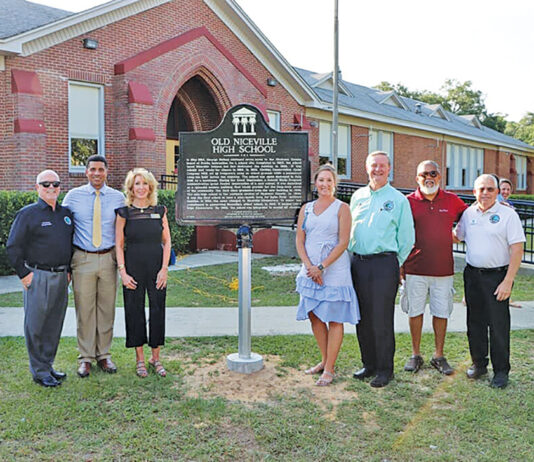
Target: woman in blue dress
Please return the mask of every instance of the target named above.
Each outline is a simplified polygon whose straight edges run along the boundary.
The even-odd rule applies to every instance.
[[[307,374],[322,374],[315,384],[319,386],[327,386],[333,381],[335,364],[343,339],[343,322],[357,324],[360,318],[356,294],[353,287],[350,269],[350,258],[347,251],[351,227],[351,213],[348,205],[334,197],[337,178],[335,171],[331,165],[327,164],[320,167],[314,175],[314,182],[318,195],[318,199],[303,206],[299,213],[296,243],[297,250],[302,262],[302,267],[296,279],[296,290],[301,295],[297,311],[297,320],[310,319],[313,332],[321,354],[321,362],[304,372]]]

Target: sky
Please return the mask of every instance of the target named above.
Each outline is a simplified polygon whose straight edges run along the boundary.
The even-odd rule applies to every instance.
[[[482,91],[488,112],[508,115],[507,119],[517,121],[528,112],[534,112],[534,92],[533,86],[534,66],[534,33],[531,25],[534,14],[534,2],[529,0],[375,0],[373,1],[339,0],[339,61],[343,79],[360,85],[374,86],[383,81],[401,83],[410,89],[438,91],[447,78],[462,82],[470,80],[474,89]],[[333,44],[334,0],[235,0],[285,58],[294,66],[322,73],[333,70]],[[70,11],[80,11],[106,2],[99,0],[31,0],[39,3]]]

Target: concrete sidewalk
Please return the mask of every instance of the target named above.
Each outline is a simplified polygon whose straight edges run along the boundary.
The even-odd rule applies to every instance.
[[[184,337],[238,335],[238,308],[196,308],[168,307],[166,319],[166,336],[171,337]],[[252,335],[275,335],[312,334],[309,322],[296,321],[296,307],[288,306],[284,307],[252,307]],[[211,265],[238,262],[238,252],[218,251],[208,251],[184,256],[168,269],[175,271]],[[23,308],[0,308],[0,336],[23,336]],[[512,329],[534,329],[534,301],[522,302],[523,309],[511,308],[512,322]],[[456,303],[449,323],[448,332],[464,332],[466,328],[466,308],[460,303]],[[17,276],[0,276],[0,293],[17,292],[23,289]],[[74,308],[69,307],[61,336],[76,337],[76,322]],[[395,316],[395,332],[409,332],[408,318],[397,305]],[[125,337],[124,309],[120,307],[116,311],[116,319],[113,334],[117,337]],[[423,327],[425,332],[432,332],[431,317],[427,313]],[[354,332],[354,326],[347,324],[344,329],[347,333]],[[266,255],[252,253],[253,259],[270,257]]]
[[[183,308],[167,308],[166,323],[166,337],[188,337],[238,335],[238,308]],[[310,322],[306,321],[296,321],[296,307],[288,306],[284,307],[252,307],[251,330],[253,336],[273,335],[311,334]],[[0,308],[0,336],[23,336],[23,318],[24,314],[22,308]],[[534,301],[529,302],[522,302],[522,309],[511,308],[512,329],[534,329]],[[466,328],[466,309],[461,303],[456,303],[448,327],[448,332],[464,332]],[[62,336],[72,337],[76,336],[76,320],[74,308],[69,306],[63,328]],[[408,318],[397,305],[395,313],[395,332],[409,332]],[[124,314],[124,308],[117,308],[114,332],[114,337],[125,337]],[[424,319],[424,332],[432,332],[431,316],[426,315]],[[346,323],[345,330],[348,334],[354,332],[354,326]]]

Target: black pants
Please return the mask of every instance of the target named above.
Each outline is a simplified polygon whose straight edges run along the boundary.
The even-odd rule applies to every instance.
[[[494,293],[497,287],[503,280],[506,274],[506,268],[499,271],[482,270],[468,265],[464,271],[464,281],[467,310],[467,332],[471,357],[474,364],[480,367],[485,367],[488,363],[488,328],[489,330],[489,343],[491,360],[494,372],[501,372],[508,373],[510,369],[509,357],[510,353],[510,322],[509,299],[498,302]]]
[[[164,344],[165,330],[165,311],[166,289],[160,290],[156,289],[156,278],[162,263],[161,248],[142,252],[137,248],[131,245],[132,249],[128,248],[125,255],[126,271],[138,282],[135,290],[123,288],[126,330],[126,347],[138,347],[144,345],[147,341],[145,306],[145,293],[148,293],[149,305],[149,328],[148,345],[154,349]]]
[[[394,318],[395,298],[397,293],[399,281],[399,266],[396,254],[378,254],[373,256],[360,257],[353,254],[351,268],[353,282],[357,295],[360,309],[361,319],[357,327],[357,333],[363,366],[381,375],[391,375],[393,371],[393,361],[395,349],[394,324]]]

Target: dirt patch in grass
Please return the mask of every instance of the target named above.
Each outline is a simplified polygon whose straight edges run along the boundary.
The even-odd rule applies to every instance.
[[[344,401],[357,399],[357,393],[345,390],[345,381],[335,381],[330,386],[324,387],[314,386],[318,376],[305,375],[303,371],[281,366],[281,360],[278,356],[264,355],[264,367],[261,371],[251,374],[242,374],[228,370],[226,363],[226,357],[219,358],[217,361],[206,364],[192,366],[188,365],[184,367],[186,371],[183,378],[188,386],[186,395],[190,397],[221,397],[231,401],[236,401],[247,404],[260,403],[266,403],[275,400],[277,396],[292,397],[300,397],[304,396],[322,409],[327,418],[335,419],[337,406]]]

